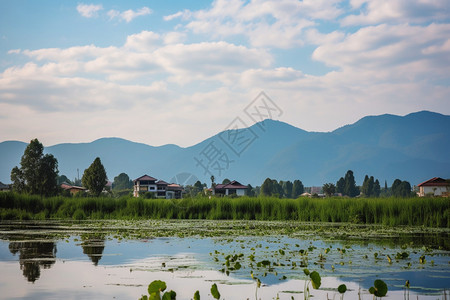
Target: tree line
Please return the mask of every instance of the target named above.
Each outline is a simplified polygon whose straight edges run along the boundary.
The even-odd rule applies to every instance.
[[[12,187],[15,192],[44,196],[54,196],[61,192],[58,174],[58,160],[51,154],[44,154],[44,148],[38,139],[34,139],[27,146],[21,159],[20,167],[16,166],[12,169],[11,174]],[[90,194],[98,197],[107,183],[107,178],[105,169],[98,156],[89,167],[84,171],[81,182],[83,186],[87,188]]]
[[[35,138],[26,148],[20,162],[20,167],[14,167],[11,172],[12,189],[17,192],[45,196],[54,196],[61,192],[60,185],[64,182],[71,184],[70,180],[64,175],[58,177],[58,160],[51,154],[44,154],[44,146]],[[366,175],[362,185],[357,187],[352,169],[348,171],[335,183],[325,183],[322,187],[323,193],[327,196],[339,195],[351,197],[361,196],[366,197],[392,196],[397,197],[409,197],[413,195],[410,183],[399,179],[394,180],[392,187],[388,189],[386,180],[384,189],[381,189],[380,182],[372,176]],[[297,198],[305,192],[305,188],[301,180],[287,181],[266,178],[260,187],[252,187],[249,183],[247,190],[247,196],[274,196],[280,198]],[[81,184],[86,187],[92,196],[100,196],[107,183],[106,171],[98,156],[84,172],[81,181],[76,183]],[[126,173],[122,173],[114,178],[113,188],[120,196],[129,195],[134,184]],[[185,187],[188,196],[204,195],[207,185],[198,181],[194,185]],[[230,179],[223,179],[223,184],[229,183]],[[216,184],[212,176],[212,185]]]

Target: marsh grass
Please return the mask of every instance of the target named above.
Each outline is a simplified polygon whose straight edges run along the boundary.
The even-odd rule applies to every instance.
[[[181,199],[146,199],[129,197],[113,198],[77,198],[53,197],[49,198],[12,193],[0,193],[0,220],[55,219],[197,219],[224,220],[287,220],[307,222],[348,222],[362,224],[379,224],[391,226],[403,225],[450,228],[450,198],[312,198],[284,199],[270,197],[208,198],[204,197]]]

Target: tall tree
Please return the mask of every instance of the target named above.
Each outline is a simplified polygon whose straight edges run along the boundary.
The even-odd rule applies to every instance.
[[[105,169],[101,162],[100,158],[98,156],[94,161],[89,167],[89,168],[84,171],[82,178],[82,185],[88,188],[90,193],[94,196],[99,196],[105,186],[107,182],[107,178]]]
[[[289,181],[284,182],[283,185],[284,194],[286,198],[292,198],[293,184],[292,182],[288,180]]]
[[[375,177],[371,176],[368,183],[368,191],[370,198],[372,195],[373,197],[375,193],[374,192],[374,178]]]
[[[133,181],[130,180],[129,176],[125,173],[120,173],[118,176],[114,177],[113,186],[113,190],[122,190],[131,189],[133,186]]]
[[[334,195],[334,194],[336,190],[336,188],[334,184],[332,183],[325,183],[323,186],[323,192],[329,197],[333,195]]]
[[[361,187],[361,192],[364,196],[368,197],[370,195],[369,186],[369,177],[370,176],[366,175],[365,176],[363,183]]]
[[[392,194],[395,197],[410,197],[411,195],[411,186],[409,182],[407,181],[401,181],[400,179],[396,179],[393,184],[391,188]]]
[[[270,178],[266,178],[262,185],[261,186],[261,194],[264,196],[271,196],[273,192],[273,182]]]
[[[48,196],[56,194],[57,190],[58,163],[54,155],[48,154],[44,155],[43,152],[44,147],[37,139],[33,139],[26,148],[21,159],[20,167],[14,167],[11,172],[11,179],[13,183],[13,189],[19,192],[23,192]]]
[[[381,190],[380,184],[378,179],[375,180],[373,191],[374,191],[374,192],[373,196],[378,197],[380,196]]]
[[[253,188],[249,183],[247,186],[247,196],[252,197],[256,196],[255,195],[255,192]]]
[[[51,154],[47,154],[42,157],[40,165],[39,173],[40,181],[40,195],[48,196],[57,194],[58,189],[57,178],[58,170],[57,172],[58,167],[58,163],[55,157]]]
[[[336,193],[344,194],[345,186],[345,179],[342,177],[337,181],[336,186]]]
[[[352,170],[348,170],[345,176],[344,181],[345,179],[344,195],[346,195],[350,197],[354,197],[358,195],[359,194],[359,190],[356,186],[355,180],[354,177],[353,172]]]
[[[283,194],[283,189],[282,184],[278,183],[279,182],[275,179],[273,179],[272,182],[272,195],[274,195],[280,198],[282,198],[284,193]]]
[[[294,180],[293,185],[292,198],[297,198],[302,194],[304,193],[304,186],[302,182],[303,181],[298,180]]]

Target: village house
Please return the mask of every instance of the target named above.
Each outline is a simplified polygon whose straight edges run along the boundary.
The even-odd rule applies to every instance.
[[[73,195],[77,194],[79,192],[83,192],[87,191],[87,189],[83,187],[78,186],[70,185],[66,183],[62,183],[61,186],[61,187],[63,190],[67,190]]]
[[[227,184],[218,184],[215,186],[213,194],[218,195],[229,195],[244,196],[246,193],[248,187],[239,183],[239,182],[234,180]]]
[[[439,196],[446,197],[450,196],[450,180],[447,180],[439,177],[435,177],[430,179],[419,184],[418,185],[419,190],[418,195],[419,197],[430,196]]]
[[[0,182],[0,191],[9,191],[11,190],[11,186],[7,184],[2,184],[4,183]]]
[[[170,184],[162,180],[159,180],[146,174],[134,180],[133,181],[134,185],[133,194],[134,197],[139,197],[140,193],[150,192],[154,194],[157,198],[176,199],[180,199],[182,196],[183,189],[180,185],[172,183]]]

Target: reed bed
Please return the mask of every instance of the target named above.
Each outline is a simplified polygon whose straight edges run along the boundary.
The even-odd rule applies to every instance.
[[[76,198],[54,197],[48,198],[37,196],[9,193],[0,193],[0,220],[59,219],[199,219],[226,220],[295,220],[303,222],[347,222],[365,224],[379,224],[391,226],[403,225],[450,228],[450,198],[444,198],[312,198],[282,199],[270,197],[209,198],[203,197],[180,199],[146,199],[129,197],[113,198],[100,197],[96,198]]]

